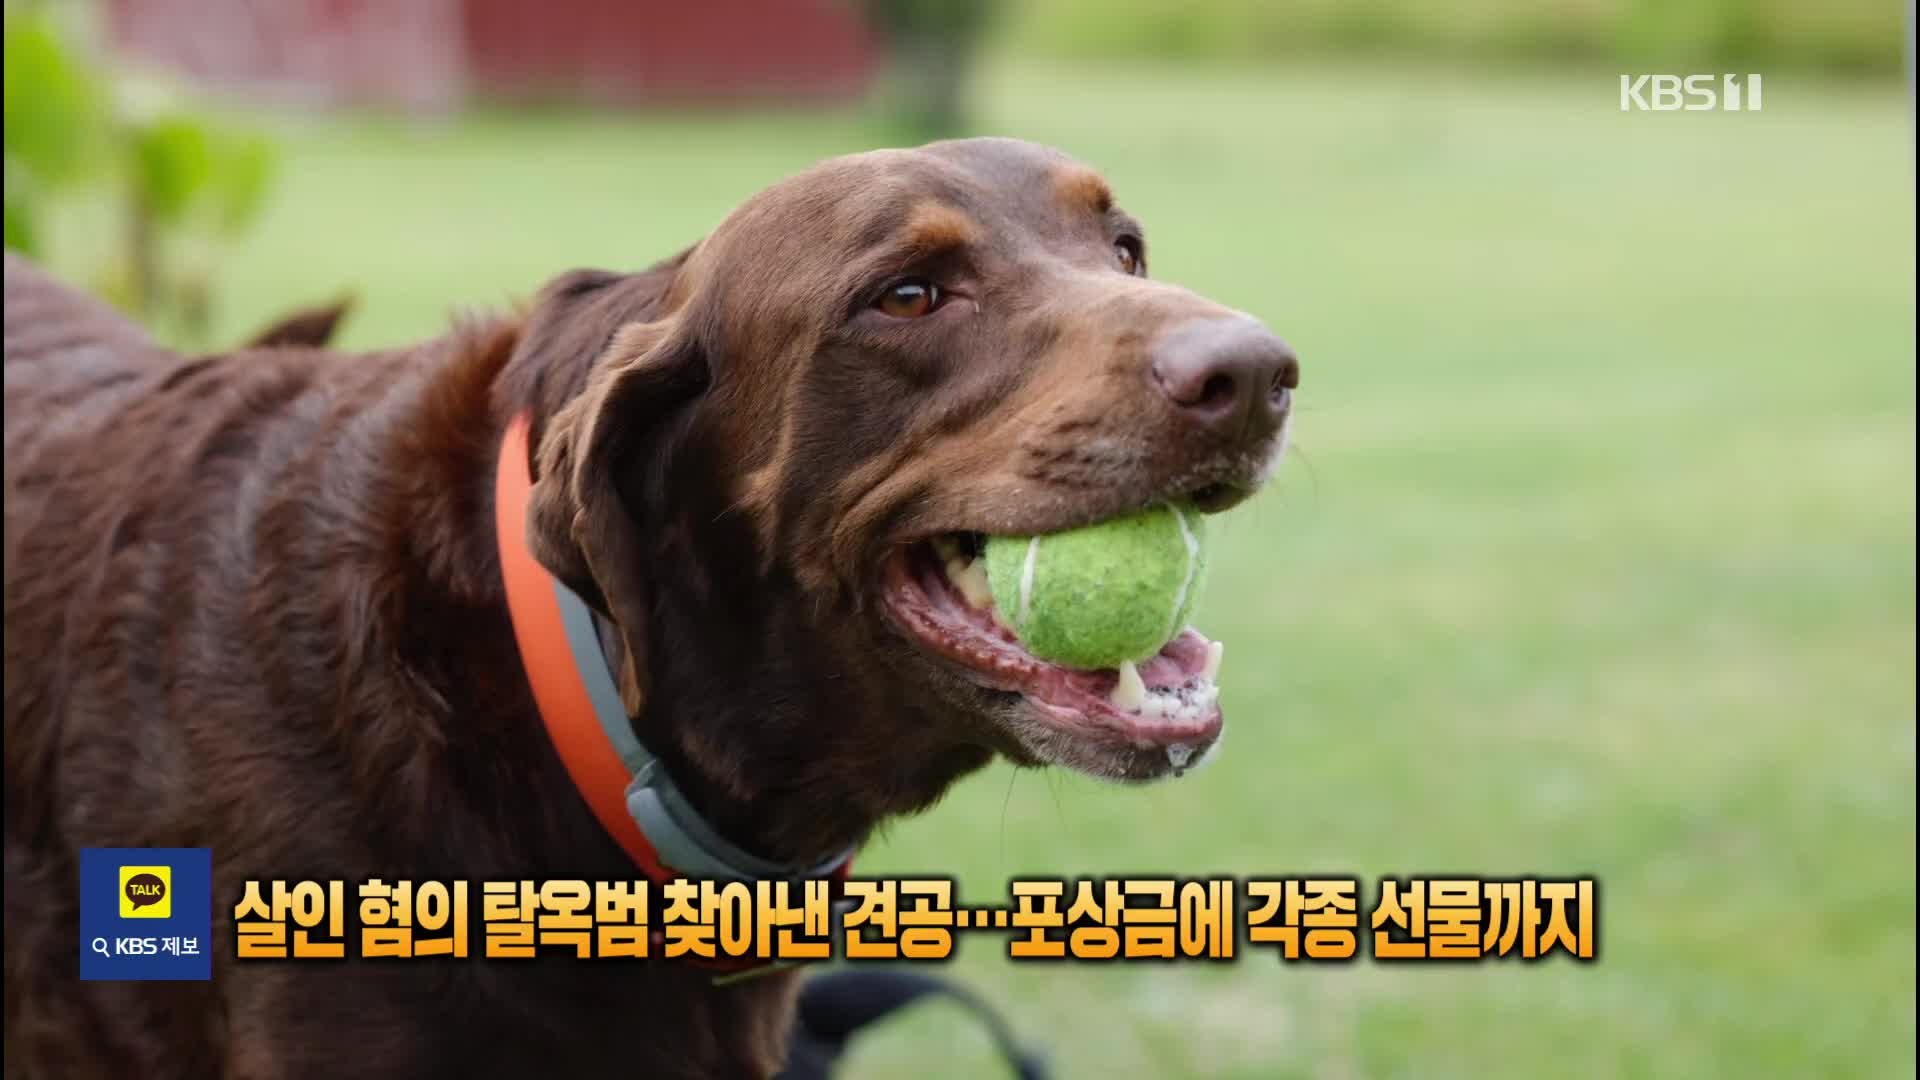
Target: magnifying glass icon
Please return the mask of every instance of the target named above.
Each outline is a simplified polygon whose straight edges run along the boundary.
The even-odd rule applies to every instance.
[[[107,941],[104,937],[95,937],[91,943],[92,950],[96,953],[103,956],[110,956]]]

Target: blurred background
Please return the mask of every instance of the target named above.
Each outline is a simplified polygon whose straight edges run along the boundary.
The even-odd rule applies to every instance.
[[[1011,964],[998,937],[964,934],[950,972],[1004,1006],[1068,1077],[1893,1076],[1914,1073],[1914,150],[1905,12],[1897,0],[1208,0],[521,2],[510,0],[115,0],[5,5],[6,238],[190,348],[228,347],[291,308],[355,296],[343,343],[372,348],[438,334],[460,310],[503,309],[571,266],[640,267],[699,238],[745,195],[824,156],[952,134],[999,133],[1050,142],[1101,169],[1150,233],[1154,273],[1266,318],[1303,356],[1295,452],[1265,495],[1226,518],[1199,625],[1226,643],[1224,752],[1205,770],[1146,790],[998,767],[965,782],[935,812],[894,826],[862,856],[862,873],[954,875],[967,902],[999,902],[1012,875],[1359,875],[1424,874],[1598,876],[1603,894],[1598,963],[1288,964],[1254,949],[1232,964]],[[931,1003],[861,1041],[852,1076],[989,1077],[999,1068],[983,1031],[956,1008]],[[1620,73],[1763,73],[1763,112],[1622,112]]]

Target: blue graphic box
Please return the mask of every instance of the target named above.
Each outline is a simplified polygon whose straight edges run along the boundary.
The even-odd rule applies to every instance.
[[[80,869],[80,977],[84,980],[206,980],[211,978],[211,854],[209,848],[83,848]]]

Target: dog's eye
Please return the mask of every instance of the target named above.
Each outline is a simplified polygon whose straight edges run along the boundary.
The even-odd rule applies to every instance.
[[[944,299],[944,294],[938,285],[924,279],[915,278],[900,281],[888,287],[875,302],[874,306],[887,315],[898,318],[916,318],[927,315],[940,306]]]
[[[1139,275],[1144,268],[1138,239],[1125,237],[1115,242],[1114,247],[1120,267],[1124,273],[1131,275]]]

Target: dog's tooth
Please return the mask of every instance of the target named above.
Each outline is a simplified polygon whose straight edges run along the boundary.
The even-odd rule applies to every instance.
[[[958,589],[966,603],[975,608],[990,608],[992,604],[991,586],[982,560],[976,559],[968,560],[957,557],[948,560],[946,564],[947,575],[951,583]]]
[[[1118,679],[1109,699],[1115,707],[1131,712],[1140,712],[1149,700],[1148,692],[1135,664],[1129,660],[1122,660],[1118,667]]]
[[[1171,743],[1166,748],[1166,753],[1171,767],[1177,770],[1184,770],[1193,753],[1193,747],[1183,743]]]
[[[1206,659],[1201,672],[1201,679],[1205,682],[1210,683],[1216,681],[1219,673],[1224,652],[1224,643],[1220,641],[1209,641]]]

